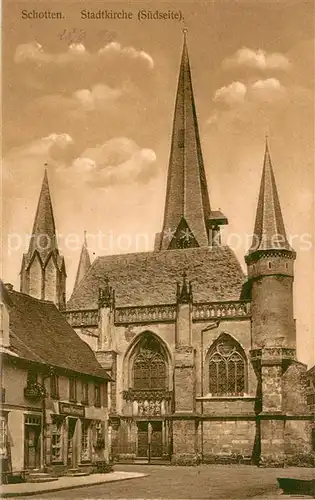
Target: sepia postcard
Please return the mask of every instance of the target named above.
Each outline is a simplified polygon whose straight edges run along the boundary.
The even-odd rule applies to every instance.
[[[314,4],[312,0],[111,1],[87,0],[6,0],[2,6],[2,64],[1,277],[0,489],[2,497],[33,497],[42,499],[238,499],[315,498],[314,183]]]

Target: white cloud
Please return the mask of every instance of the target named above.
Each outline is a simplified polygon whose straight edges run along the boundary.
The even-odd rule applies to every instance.
[[[32,43],[22,44],[17,47],[15,53],[14,60],[17,64],[29,60],[39,63],[56,63],[58,64],[67,63],[79,57],[89,57],[90,55],[82,44],[71,44],[66,52],[58,53],[49,53],[44,51],[43,46],[36,42],[30,42]]]
[[[87,89],[80,89],[74,92],[73,95],[74,100],[84,109],[90,111],[105,107],[110,104],[116,101],[124,93],[124,89],[115,89],[108,86],[104,84],[97,84],[92,87],[91,90]]]
[[[272,53],[268,53],[262,49],[254,50],[244,47],[236,52],[233,56],[224,60],[222,64],[223,68],[227,69],[235,67],[242,66],[260,70],[282,70],[286,71],[290,69],[291,63],[288,58],[284,55],[276,52]]]
[[[243,103],[247,92],[247,88],[246,85],[238,81],[236,81],[227,86],[222,87],[215,92],[213,100],[217,102],[223,102],[227,104],[232,105],[236,104]]]
[[[252,100],[267,101],[271,101],[278,100],[286,96],[286,89],[281,84],[279,80],[274,78],[267,78],[269,79],[259,80],[251,84],[249,98]]]
[[[70,62],[80,60],[85,62],[96,60],[100,57],[104,57],[108,55],[114,55],[144,62],[152,70],[154,66],[154,62],[152,57],[146,52],[131,46],[123,47],[119,42],[112,42],[106,45],[94,53],[89,53],[83,44],[72,44],[69,46],[67,51],[59,53],[52,53],[46,52],[40,44],[35,42],[18,45],[15,52],[14,60],[17,64],[28,60],[39,63],[43,63],[66,64]]]
[[[157,169],[153,167],[156,161],[156,156],[153,150],[139,147],[135,142],[130,139],[123,137],[118,137],[109,140],[103,144],[95,147],[86,149],[80,156],[74,160],[70,168],[73,170],[76,176],[83,174],[83,181],[96,187],[104,187],[135,182],[145,183],[157,173]]]
[[[239,81],[233,82],[229,85],[219,88],[215,93],[213,99],[214,102],[223,103],[231,107],[244,104],[245,102],[277,100],[284,97],[286,93],[286,89],[281,84],[279,80],[274,78],[267,78],[269,79],[264,79],[245,84]]]
[[[97,52],[101,55],[112,53],[116,53],[128,56],[133,59],[141,59],[147,63],[152,70],[154,66],[153,58],[149,54],[142,50],[139,50],[135,48],[130,46],[122,47],[119,42],[111,42],[106,45]]]

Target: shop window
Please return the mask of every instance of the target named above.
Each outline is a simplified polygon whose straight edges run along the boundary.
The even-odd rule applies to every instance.
[[[7,422],[5,417],[4,416],[0,416],[0,459],[6,459],[7,457]]]
[[[230,396],[243,395],[245,391],[246,377],[246,360],[242,349],[238,343],[228,335],[224,334],[218,340],[210,351],[209,364],[209,392],[214,396]]]
[[[51,450],[52,462],[63,462],[63,440],[62,442],[63,436],[63,419],[57,418],[53,418],[51,430]]]
[[[95,385],[94,388],[94,406],[97,407],[101,407],[101,389],[100,385]]]
[[[90,436],[90,422],[85,420],[82,421],[81,440],[81,461],[89,461],[91,458]]]
[[[83,381],[82,384],[82,403],[84,404],[88,404],[89,402],[88,391],[89,393],[89,387],[88,382]]]
[[[76,381],[75,377],[70,377],[69,380],[69,401],[76,402],[77,398],[77,393],[76,395],[77,390],[76,385]]]
[[[54,374],[50,376],[50,392],[51,398],[55,399],[59,399],[59,379],[58,375]]]

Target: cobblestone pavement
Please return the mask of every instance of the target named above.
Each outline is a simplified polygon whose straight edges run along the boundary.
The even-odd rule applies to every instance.
[[[183,499],[218,499],[231,500],[251,498],[285,500],[291,497],[281,495],[281,491],[277,487],[277,477],[288,477],[310,479],[314,476],[314,470],[304,468],[266,469],[248,466],[212,466],[184,467],[136,465],[115,466],[115,470],[122,470],[149,473],[149,476],[131,480],[70,490],[38,495],[32,498],[64,500],[73,499],[98,500],[103,499],[171,499],[176,500]]]

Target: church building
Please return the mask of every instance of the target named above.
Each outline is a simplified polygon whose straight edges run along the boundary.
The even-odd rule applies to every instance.
[[[91,264],[86,241],[83,246],[73,293],[65,306],[65,266],[56,244],[54,226],[48,223],[51,203],[40,201],[32,237],[40,233],[49,235],[50,247],[37,252],[32,240],[28,254],[24,256],[21,275],[21,290],[38,298],[53,300],[64,312],[68,321],[80,337],[90,345],[98,361],[111,377],[109,406],[111,453],[115,460],[167,460],[173,464],[192,465],[199,463],[253,463],[268,466],[288,464],[303,465],[312,463],[312,416],[307,401],[306,366],[296,359],[296,335],[293,308],[294,261],[297,256],[287,240],[269,148],[266,144],[252,245],[245,256],[247,276],[243,271],[233,251],[220,241],[221,227],[228,224],[227,216],[211,207],[202,153],[187,45],[184,38],[175,106],[163,225],[156,237],[154,251],[97,257]],[[49,191],[47,177],[45,177],[41,193]]]

